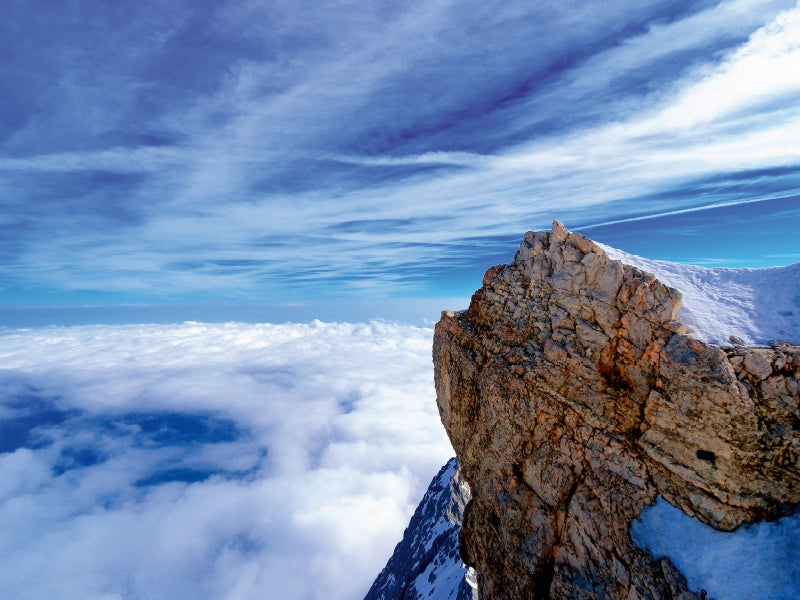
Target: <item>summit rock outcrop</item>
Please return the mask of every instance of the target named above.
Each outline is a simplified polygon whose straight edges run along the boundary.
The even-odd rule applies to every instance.
[[[477,573],[480,599],[698,598],[668,559],[654,559],[631,540],[630,523],[660,495],[679,509],[720,530],[733,530],[743,523],[780,516],[800,503],[800,348],[784,344],[761,348],[713,346],[693,337],[679,321],[681,295],[645,271],[609,258],[599,245],[555,222],[551,232],[527,232],[512,264],[490,268],[466,312],[444,312],[436,328],[433,350],[437,399],[441,417],[472,493],[461,531],[461,556]]]

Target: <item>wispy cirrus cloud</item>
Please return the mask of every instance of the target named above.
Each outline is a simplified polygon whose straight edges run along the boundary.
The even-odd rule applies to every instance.
[[[157,9],[145,4],[83,13],[73,6],[74,20],[88,24],[62,27],[48,14],[38,35],[53,38],[50,47],[23,46],[20,60],[4,69],[17,73],[25,60],[50,76],[33,78],[37,102],[16,101],[0,142],[0,176],[7,190],[0,207],[3,236],[1,283],[17,300],[78,293],[113,293],[129,301],[192,300],[202,297],[249,300],[361,294],[368,286],[376,297],[442,294],[442,275],[460,264],[473,274],[512,248],[507,241],[559,217],[574,228],[763,197],[798,190],[800,132],[797,31],[799,10],[795,2],[736,1],[692,4],[653,0],[635,5],[568,3],[550,7],[444,3],[317,5],[298,3],[171,3]],[[785,254],[781,235],[758,237],[747,253]],[[11,44],[34,13],[18,8],[5,26]],[[638,226],[658,233],[660,221],[649,218]],[[608,243],[623,239],[607,228]],[[460,295],[475,286],[458,283]]]

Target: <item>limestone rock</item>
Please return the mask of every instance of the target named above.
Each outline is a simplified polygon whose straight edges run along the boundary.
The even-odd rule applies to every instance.
[[[609,258],[596,243],[555,223],[551,232],[527,232],[512,264],[490,268],[465,313],[444,312],[436,328],[433,350],[438,407],[473,497],[465,512],[461,541],[461,557],[476,570],[481,598],[627,598],[631,599],[696,598],[668,559],[654,560],[630,540],[630,522],[660,494],[683,511],[718,529],[732,530],[742,523],[777,516],[800,501],[800,414],[798,398],[799,348],[781,344],[770,348],[716,347],[691,338],[678,320],[681,293],[660,283],[653,275]]]

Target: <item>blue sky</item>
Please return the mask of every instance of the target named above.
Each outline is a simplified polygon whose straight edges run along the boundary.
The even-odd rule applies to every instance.
[[[315,2],[293,1],[59,3],[7,2],[0,28],[0,300],[4,324],[122,320],[242,319],[420,317],[466,300],[489,265],[510,261],[524,230],[547,228],[554,218],[603,242],[643,256],[714,266],[768,266],[800,261],[800,16],[794,1],[673,2]]]
[[[800,4],[783,0],[577,2],[217,0],[4,1],[0,28],[0,583],[14,598],[262,598],[267,588],[284,598],[358,598],[386,562],[425,486],[452,451],[438,419],[430,358],[431,329],[367,318],[432,323],[443,309],[463,308],[489,266],[511,260],[525,230],[549,228],[552,219],[632,254],[712,266],[762,266],[800,262]]]

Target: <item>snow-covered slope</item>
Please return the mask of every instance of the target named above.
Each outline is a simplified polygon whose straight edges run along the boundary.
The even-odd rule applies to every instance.
[[[467,570],[463,565],[458,552],[458,539],[459,527],[448,519],[447,510],[451,500],[450,483],[457,470],[457,463],[454,457],[435,476],[411,519],[401,542],[397,545],[391,558],[366,595],[365,600],[467,600],[472,597],[472,592],[464,577]]]
[[[664,283],[681,291],[683,295],[682,322],[692,328],[693,335],[713,344],[729,344],[730,336],[739,337],[745,345],[763,345],[772,340],[800,343],[800,262],[784,267],[753,269],[708,268],[646,259],[606,246],[601,245],[610,257],[638,267],[655,275]]]

